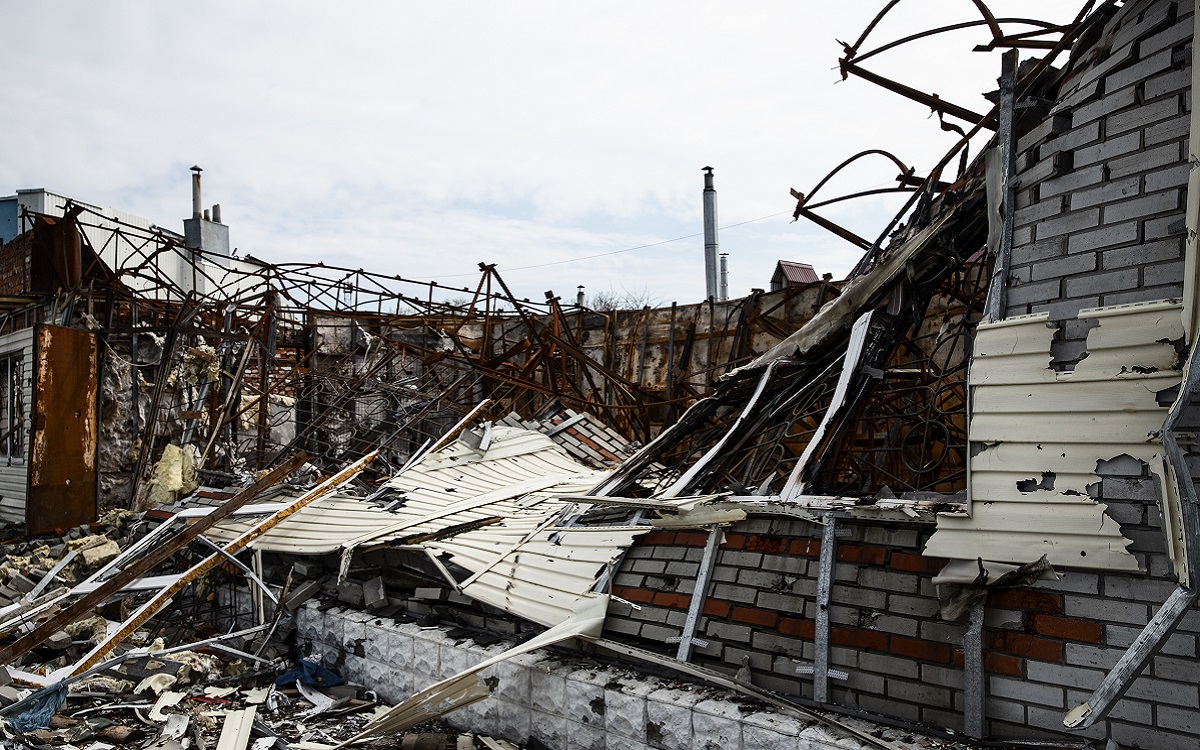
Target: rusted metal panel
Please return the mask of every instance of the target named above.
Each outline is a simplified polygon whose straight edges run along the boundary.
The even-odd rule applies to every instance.
[[[28,534],[39,534],[95,521],[96,507],[97,403],[98,353],[96,336],[91,332],[42,324],[35,335],[35,397],[33,421],[30,478],[26,523]]]

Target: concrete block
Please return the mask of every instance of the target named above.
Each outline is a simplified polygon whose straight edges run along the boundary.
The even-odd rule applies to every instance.
[[[692,717],[692,749],[697,750],[742,750],[741,715],[737,705],[725,700],[706,700],[695,705]]]
[[[493,689],[497,694],[503,696],[506,701],[525,706],[537,706],[531,700],[531,680],[535,665],[541,657],[535,654],[522,654],[499,663],[489,668],[499,680],[499,684]],[[482,659],[471,661],[477,664]]]
[[[605,727],[609,737],[618,736],[633,739],[641,743],[646,741],[647,697],[657,687],[656,683],[639,678],[625,681],[610,682],[605,690]]]
[[[363,590],[364,602],[368,612],[376,614],[389,605],[386,587],[384,583],[383,578],[379,576],[363,583]]]
[[[567,677],[565,688],[565,702],[568,720],[601,728],[605,727],[605,686],[612,676],[610,672],[598,670],[576,670]]]
[[[362,607],[364,602],[363,595],[363,588],[361,583],[356,581],[348,580],[337,585],[338,596],[338,600],[353,607]]]
[[[647,702],[647,720],[646,735],[648,744],[661,750],[692,750],[692,729],[693,707],[703,697],[691,691],[668,688],[659,688],[649,694]]]
[[[496,724],[493,733],[514,742],[521,744],[527,742],[531,732],[531,714],[528,706],[519,704],[503,699],[503,692],[496,692],[490,700],[496,702]]]
[[[420,689],[441,679],[439,640],[434,640],[431,633],[423,633],[413,640],[413,672],[419,677],[413,681],[416,688]]]
[[[606,737],[603,727],[592,724],[585,724],[567,721],[567,743],[558,747],[570,748],[574,750],[606,750]]]
[[[535,711],[530,711],[531,736],[549,748],[563,748],[570,747],[568,733],[568,722],[565,715],[549,712]]]
[[[284,602],[284,604],[288,611],[294,612],[303,604],[319,593],[322,587],[321,581],[317,580],[309,580],[303,582],[290,592]]]

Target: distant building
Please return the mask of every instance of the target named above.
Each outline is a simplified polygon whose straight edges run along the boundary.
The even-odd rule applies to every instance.
[[[777,291],[787,288],[801,286],[817,282],[820,280],[811,264],[779,260],[777,264],[770,283],[770,291]]]

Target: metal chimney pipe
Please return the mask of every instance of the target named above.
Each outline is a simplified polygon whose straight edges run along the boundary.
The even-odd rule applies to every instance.
[[[214,204],[212,208],[212,221],[216,223],[221,223],[221,209],[220,204]]]
[[[191,169],[192,173],[192,219],[200,219],[202,214],[201,193],[201,178],[200,174],[203,168],[194,165]]]
[[[705,185],[703,193],[703,199],[705,251],[706,298],[716,298],[718,294],[718,282],[717,259],[718,252],[717,229],[717,201],[716,192],[713,186],[713,167],[705,167],[701,169],[705,174]]]
[[[583,308],[585,304],[585,286],[580,284],[577,288],[577,294],[576,307]]]
[[[727,263],[728,253],[720,253],[719,258],[719,274],[720,278],[719,287],[719,301],[726,301],[728,298],[728,274]]]

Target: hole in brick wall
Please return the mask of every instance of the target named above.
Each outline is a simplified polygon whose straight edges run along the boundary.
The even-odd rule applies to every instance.
[[[1087,345],[1087,337],[1090,330],[1098,326],[1100,322],[1093,319],[1078,320],[1078,319],[1058,321],[1050,349],[1051,359],[1049,368],[1058,372],[1072,372],[1079,363],[1088,356]]]

